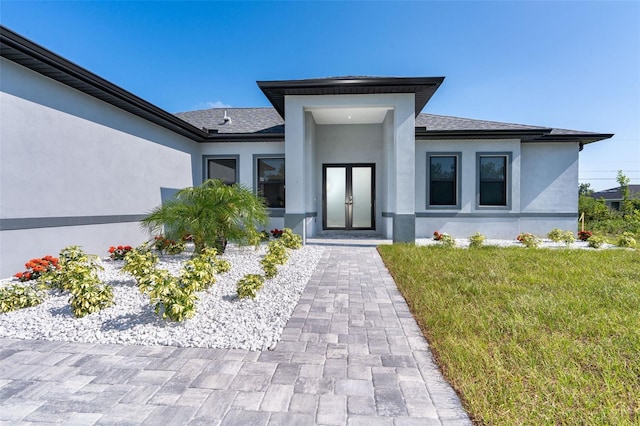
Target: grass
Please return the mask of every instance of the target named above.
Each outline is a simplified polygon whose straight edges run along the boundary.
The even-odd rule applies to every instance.
[[[462,398],[465,407],[476,424],[617,424],[640,424],[640,250],[561,250],[487,247],[467,250],[407,245],[379,246],[380,253],[423,330],[446,377]]]

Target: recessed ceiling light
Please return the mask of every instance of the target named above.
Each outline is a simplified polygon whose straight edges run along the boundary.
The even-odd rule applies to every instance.
[[[350,115],[346,118],[351,119],[352,117]]]

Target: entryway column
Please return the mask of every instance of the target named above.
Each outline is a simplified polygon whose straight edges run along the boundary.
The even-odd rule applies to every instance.
[[[396,103],[394,113],[394,142],[393,146],[395,171],[394,193],[395,199],[395,214],[393,218],[393,242],[415,242],[415,98],[414,94],[410,94],[405,101]]]
[[[285,96],[285,115],[286,119],[285,134],[285,213],[284,224],[286,228],[291,228],[293,232],[302,236],[304,242],[306,242],[305,221],[305,204],[306,184],[304,167],[306,163],[305,158],[305,118],[303,106],[295,97]]]

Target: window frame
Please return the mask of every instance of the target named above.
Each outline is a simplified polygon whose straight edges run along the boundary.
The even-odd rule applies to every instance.
[[[209,179],[209,160],[235,160],[236,165],[235,170],[235,183],[240,183],[239,177],[240,161],[240,155],[203,155],[203,169],[202,174],[203,182]]]
[[[444,152],[426,152],[426,188],[425,193],[426,197],[425,201],[426,209],[453,209],[457,210],[461,209],[462,172],[461,161],[462,163],[462,152],[453,152],[448,151]],[[456,203],[448,205],[431,205],[431,157],[455,157],[456,164],[455,183],[454,187],[456,192],[455,199]]]
[[[512,203],[512,161],[513,153],[511,152],[502,151],[498,152],[476,152],[476,209],[481,210],[510,210]],[[505,204],[497,205],[486,205],[480,204],[480,196],[481,184],[480,175],[481,169],[480,165],[482,157],[505,157],[505,179],[506,181],[504,186],[505,190]]]
[[[253,187],[255,195],[260,195],[259,190],[258,161],[262,159],[282,159],[285,163],[285,178],[282,184],[284,188],[285,198],[284,207],[266,207],[272,217],[283,217],[286,207],[286,161],[284,153],[280,154],[253,154],[253,167],[254,171],[253,182]]]

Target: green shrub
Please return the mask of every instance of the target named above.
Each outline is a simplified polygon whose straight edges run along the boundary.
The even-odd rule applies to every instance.
[[[238,282],[238,286],[237,291],[238,297],[243,298],[249,297],[253,299],[257,293],[262,287],[264,283],[264,277],[258,274],[247,274]]]
[[[136,281],[141,292],[146,293],[150,290],[153,285],[153,277],[158,261],[158,257],[143,245],[129,252],[125,257],[125,263],[122,269],[122,271],[130,273]]]
[[[43,273],[39,280],[40,284],[45,285],[65,291],[69,291],[71,295],[69,300],[73,312],[76,317],[83,317],[89,314],[97,312],[113,304],[113,295],[111,286],[105,285],[101,282],[97,274],[99,270],[103,269],[98,262],[97,256],[87,254],[78,246],[70,246],[63,249],[60,253],[59,269]]]
[[[204,290],[216,282],[215,275],[218,271],[216,267],[216,262],[217,250],[214,248],[205,248],[201,254],[184,263],[179,280],[182,287],[187,288],[194,292],[200,291]]]
[[[592,248],[598,248],[602,247],[605,242],[605,241],[604,237],[597,235],[592,235],[592,236],[588,238],[587,243],[588,241],[588,246]]]
[[[455,247],[456,243],[454,238],[452,237],[447,233],[441,233],[437,231],[435,231],[433,235],[434,235],[433,239],[440,242],[443,247]]]
[[[294,234],[290,228],[284,228],[280,238],[282,243],[286,248],[293,249],[298,249],[302,247],[302,238],[299,234]]]
[[[530,233],[522,233],[518,235],[517,240],[522,243],[525,247],[530,248],[538,248],[541,242],[540,238]]]
[[[575,242],[575,237],[573,232],[571,231],[565,231],[562,233],[561,240],[561,241],[565,243],[568,246]]]
[[[11,285],[4,287],[0,287],[0,312],[8,312],[24,308],[36,306],[43,302],[43,294],[32,285],[11,284]]]
[[[182,321],[193,316],[196,312],[195,305],[197,298],[196,293],[206,289],[215,283],[215,273],[228,271],[230,267],[229,262],[218,258],[216,248],[205,247],[200,253],[192,259],[185,262],[179,276],[174,278],[167,270],[157,268],[158,259],[156,255],[143,249],[135,249],[126,256],[123,270],[134,276],[141,292],[148,295],[156,313],[164,319],[175,321]]]
[[[635,239],[631,233],[629,232],[625,232],[621,235],[620,235],[617,241],[617,245],[620,247],[635,247],[637,243]]]
[[[230,262],[224,259],[216,258],[213,262],[217,273],[221,274],[230,271],[231,267],[231,266]]]
[[[482,247],[483,244],[486,238],[483,234],[482,234],[478,232],[469,237],[470,244],[469,245],[470,248],[477,248]]]
[[[564,232],[561,229],[557,228],[553,228],[547,235],[547,236],[551,241],[556,242],[560,242],[563,240],[563,236]]]
[[[269,258],[274,264],[280,265],[284,265],[288,258],[287,250],[284,244],[279,240],[274,240],[269,242],[267,247],[268,249],[265,258]]]
[[[447,247],[451,248],[456,246],[456,242],[454,238],[450,235],[445,233],[446,234],[442,234],[442,236],[440,240],[440,242],[443,247]]]
[[[555,242],[563,242],[568,246],[575,242],[575,238],[572,231],[563,231],[557,228],[550,231],[547,235],[549,239]]]
[[[82,317],[97,312],[113,304],[113,296],[112,287],[107,285],[103,285],[99,282],[95,283],[89,280],[76,283],[71,292],[71,296],[69,301],[73,312],[76,317]]]
[[[266,278],[270,279],[276,276],[278,271],[277,266],[273,261],[265,257],[261,261],[262,268]]]
[[[178,322],[192,317],[195,313],[195,304],[197,297],[192,287],[187,286],[169,273],[167,270],[157,269],[153,274],[153,286],[148,292],[151,302],[154,306],[155,313],[163,318]]]

